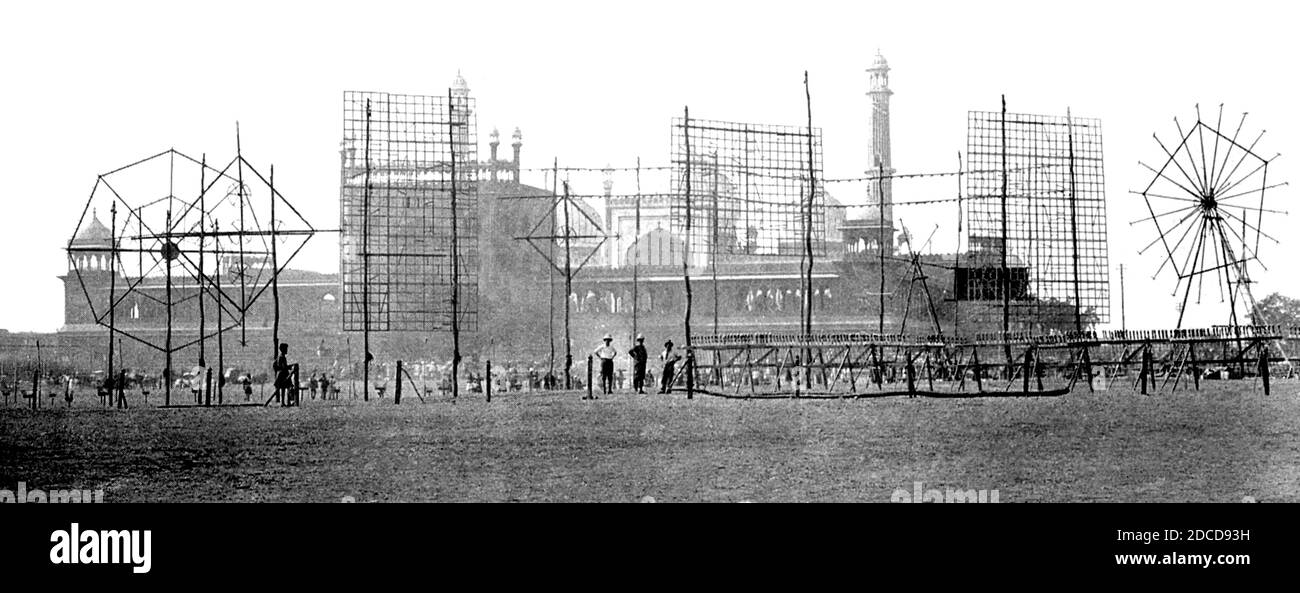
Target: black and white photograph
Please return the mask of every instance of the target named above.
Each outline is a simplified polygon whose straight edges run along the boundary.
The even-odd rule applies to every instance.
[[[219,503],[483,503],[1032,503],[1245,504],[1300,503],[1300,278],[1295,157],[1300,130],[1295,71],[1297,11],[1284,2],[819,1],[175,2],[15,2],[0,8],[4,191],[0,220],[0,504]],[[1113,526],[1096,546],[1110,564],[1201,564],[1250,564],[1250,531],[1226,521]],[[114,540],[104,525],[63,524],[39,550],[52,566],[114,560],[148,573],[148,530]],[[1182,545],[1172,556],[1109,558],[1154,542]]]

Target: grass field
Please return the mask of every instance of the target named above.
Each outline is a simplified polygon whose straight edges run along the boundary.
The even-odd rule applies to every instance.
[[[462,396],[460,401],[381,403],[307,401],[302,408],[244,408],[27,411],[0,409],[0,487],[104,489],[106,502],[201,501],[426,501],[638,501],[648,496],[660,501],[889,501],[893,491],[912,487],[998,490],[1000,502],[1060,501],[1237,502],[1248,496],[1263,502],[1300,500],[1300,384],[1277,382],[1270,397],[1246,382],[1207,382],[1203,391],[1143,396],[1126,391],[1081,392],[1055,399],[747,401],[619,394],[596,401],[581,401],[576,394],[503,394],[490,403]]]

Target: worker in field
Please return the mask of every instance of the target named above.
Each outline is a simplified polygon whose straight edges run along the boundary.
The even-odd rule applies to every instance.
[[[596,349],[594,353],[595,357],[599,359],[600,363],[600,385],[603,394],[608,395],[612,393],[614,384],[614,362],[617,352],[612,346],[612,335],[606,334],[603,338],[604,344]]]
[[[648,353],[644,344],[644,336],[639,333],[636,337],[636,345],[630,349],[629,354],[633,362],[633,387],[638,394],[645,394],[644,387],[646,376],[646,367],[648,359]]]
[[[292,369],[287,359],[289,346],[286,342],[279,344],[279,353],[273,364],[275,397],[283,405],[291,405],[292,401],[290,394],[293,388]]]
[[[665,394],[670,393],[672,384],[675,377],[675,371],[676,365],[682,358],[680,354],[673,349],[674,343],[670,340],[665,342],[665,349],[660,355],[663,366],[661,374],[661,387],[658,393]]]

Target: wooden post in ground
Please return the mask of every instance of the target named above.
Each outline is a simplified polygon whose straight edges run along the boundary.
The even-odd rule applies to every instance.
[[[909,349],[905,351],[906,367],[906,374],[907,386],[909,397],[915,397],[915,372],[911,350]]]
[[[211,406],[212,402],[211,403],[212,383],[213,385],[212,376],[213,371],[209,366],[206,370],[204,381],[204,406]]]
[[[686,390],[687,399],[693,399],[695,388],[695,352],[693,348],[688,348],[684,360],[684,366],[686,373],[684,377]],[[798,383],[797,376],[795,382]]]
[[[403,362],[400,360],[396,360],[396,375],[394,396],[395,400],[394,401],[395,405],[400,405],[403,383]]]
[[[933,375],[931,361],[931,354],[927,348],[926,353],[925,367],[927,378],[928,388],[930,391],[934,391]]]
[[[41,345],[39,340],[36,341],[36,369],[33,376],[33,409],[39,409],[39,399],[38,395],[39,391],[39,377],[43,370],[41,351]],[[111,374],[107,377],[111,380]]]
[[[883,370],[881,364],[879,353],[878,346],[873,344],[871,347],[871,351],[873,370],[873,379],[878,389],[883,389]]]
[[[1148,395],[1147,380],[1151,377],[1152,365],[1149,342],[1143,344],[1141,358],[1141,368],[1139,376],[1140,388],[1141,394]],[[1154,380],[1152,377],[1152,382],[1154,385]]]
[[[1033,363],[1033,369],[1037,385],[1037,389],[1040,393],[1044,390],[1043,377],[1043,369],[1036,355],[1036,350],[1031,347],[1031,351],[1035,352],[1035,355]]]
[[[1033,370],[1033,348],[1028,348],[1025,353],[1022,366],[1022,372],[1023,392],[1028,393],[1030,389],[1030,377]]]
[[[587,361],[587,379],[586,383],[587,395],[589,399],[594,397],[592,382],[593,375],[592,368],[593,356],[589,354]]]
[[[1259,362],[1259,374],[1262,380],[1264,393],[1266,396],[1270,395],[1269,359],[1269,351],[1267,345],[1261,342],[1259,348],[1260,353]]]
[[[1150,387],[1153,391],[1157,391],[1159,389],[1156,380],[1154,355],[1152,349],[1148,347],[1146,355],[1148,359],[1149,370],[1147,375],[1150,381]]]
[[[293,385],[291,394],[289,394],[293,405],[300,405],[300,395],[301,391],[300,378],[300,368],[298,363],[293,364]]]
[[[1194,341],[1189,344],[1189,356],[1191,363],[1194,386],[1197,391],[1199,391],[1200,385],[1200,372],[1196,356],[1196,345]]]
[[[492,385],[493,381],[492,370],[492,364],[490,358],[486,362],[486,383],[485,387],[486,401],[491,403],[492,393]]]
[[[1093,383],[1093,379],[1092,366],[1090,358],[1090,347],[1085,345],[1082,351],[1082,359],[1084,367],[1085,376],[1087,380],[1089,391],[1091,394],[1095,391]]]

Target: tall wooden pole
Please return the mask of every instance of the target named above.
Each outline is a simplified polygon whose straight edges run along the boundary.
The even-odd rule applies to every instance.
[[[960,151],[957,155],[958,164],[957,187],[957,247],[955,251],[954,276],[961,267],[961,239],[963,231],[963,214],[962,209],[964,164]],[[954,293],[953,304],[953,336],[960,338],[960,305],[961,299]]]
[[[169,207],[166,216],[166,226],[163,253],[165,263],[165,290],[166,320],[165,337],[164,400],[165,405],[170,405],[170,396],[173,379],[172,364],[172,337],[173,325],[172,270],[173,247],[171,239],[172,223],[172,213]]]
[[[372,115],[371,100],[366,99],[366,112],[364,157],[365,165],[362,216],[362,245],[361,252],[363,272],[362,292],[363,324],[363,401],[368,401],[369,385],[369,367],[371,360],[369,336],[370,332],[370,298],[369,289],[371,280],[369,271],[370,253],[369,231],[370,227],[370,200],[371,178],[370,150],[371,140],[371,119]],[[453,376],[453,394],[455,389],[455,380]]]
[[[242,173],[243,169],[242,148],[238,122],[236,122],[236,130],[238,185],[237,191],[240,211],[239,220],[239,231],[243,232],[247,230],[245,215],[246,203],[245,187]],[[239,252],[240,300],[240,310],[247,314],[248,308],[248,300],[247,282],[248,272],[244,249],[244,241],[241,236],[238,240]],[[240,323],[241,346],[247,346],[247,324]]]
[[[550,352],[548,371],[554,381],[555,359],[555,319],[554,294],[555,290],[554,265],[550,265],[547,270],[549,283],[548,332],[548,340]],[[548,243],[548,251],[549,261],[553,262],[555,257],[556,217],[555,208],[551,208],[549,213],[550,221],[550,239]],[[558,197],[558,157],[553,157],[552,184],[552,198]],[[566,303],[568,298],[566,293],[565,298]],[[553,382],[551,388],[555,387]]]
[[[1071,111],[1067,107],[1067,128],[1069,168],[1069,182],[1070,186],[1069,205],[1071,232],[1073,272],[1073,283],[1075,302],[1075,332],[1082,332],[1083,327],[1082,316],[1083,303],[1081,297],[1080,262],[1078,228],[1076,207],[1077,203],[1073,135],[1073,128]]]
[[[137,220],[137,236],[144,237],[144,229],[141,214],[142,207],[134,210],[134,214]],[[143,261],[144,249],[139,249],[137,252],[137,269],[143,277],[144,272]],[[125,232],[125,226],[130,223],[128,221],[124,226],[123,232]]]
[[[1125,301],[1126,297],[1125,292],[1125,266],[1122,262],[1119,267],[1120,268],[1121,316],[1121,330],[1126,332],[1126,324]]]
[[[571,372],[573,363],[570,318],[570,296],[572,292],[572,283],[573,273],[571,263],[571,243],[573,235],[570,213],[570,197],[568,181],[563,183],[564,195],[563,199],[564,215],[564,253],[565,261],[564,274],[565,278],[564,313],[565,357],[565,390],[572,389]]]
[[[199,348],[198,363],[201,368],[206,368],[205,334],[206,324],[206,315],[204,293],[206,292],[204,284],[205,278],[204,253],[206,238],[206,227],[203,219],[207,216],[205,196],[206,176],[206,153],[204,153],[201,160],[200,175],[199,210],[200,214],[198,256],[197,266],[198,270],[197,293],[199,320]]]
[[[635,210],[635,236],[633,244],[633,275],[632,290],[633,304],[632,308],[633,320],[633,326],[632,331],[634,340],[639,333],[638,321],[639,317],[639,264],[641,248],[639,241],[641,237],[641,208],[642,204],[641,189],[641,179],[640,175],[641,163],[640,156],[637,157]]]
[[[106,378],[111,380],[114,376],[114,339],[116,330],[115,321],[115,292],[117,271],[116,267],[117,253],[116,218],[116,201],[111,203],[110,214],[110,251],[109,255],[110,289],[108,303],[109,329],[108,342],[107,373]]]
[[[809,190],[806,203],[803,222],[804,230],[804,250],[806,261],[802,303],[803,314],[802,325],[802,333],[806,336],[812,335],[813,297],[813,272],[814,268],[813,233],[814,207],[816,191],[814,140],[812,121],[810,88],[807,70],[804,75],[808,127],[807,132]],[[805,347],[803,359],[805,387],[811,390],[811,350]]]
[[[809,335],[812,331],[812,301],[814,256],[813,249],[813,208],[816,192],[814,144],[809,83],[807,70],[804,75],[808,126],[808,160],[809,190],[805,207],[803,220],[804,242],[804,258],[806,262],[803,281],[804,291],[802,302],[802,334]]]
[[[272,163],[270,170],[269,188],[270,192],[270,244],[272,274],[271,279],[273,314],[272,336],[273,340],[273,359],[278,356],[280,341],[279,337],[280,317],[280,305],[278,287],[278,278],[279,272],[276,227],[276,195],[274,185],[275,169]]]
[[[450,192],[451,226],[452,286],[451,301],[451,325],[453,345],[452,375],[453,379],[453,398],[458,397],[458,372],[461,358],[460,349],[459,314],[459,245],[458,228],[456,155],[455,118],[456,110],[452,89],[448,89],[449,105],[449,122],[448,131],[450,143],[450,171],[451,175]]]
[[[877,245],[878,249],[878,274],[879,278],[878,287],[878,333],[884,335],[886,293],[885,288],[885,252],[888,242],[887,238],[888,232],[886,228],[887,221],[884,216],[884,181],[885,175],[882,159],[877,158],[877,181],[878,225]]]
[[[685,298],[684,325],[686,358],[685,363],[685,377],[688,400],[693,398],[692,338],[691,327],[692,299],[692,290],[690,278],[690,263],[692,240],[692,229],[691,178],[693,165],[690,146],[690,128],[689,109],[687,105],[684,109],[684,128],[686,168],[685,173],[685,239],[683,251],[683,266]]]
[[[117,398],[118,407],[125,408],[125,403],[124,392],[126,383],[124,361],[123,362],[124,350],[121,338],[119,336],[117,347],[119,380],[116,384]]]
[[[224,381],[225,377],[224,364],[224,340],[223,313],[221,279],[222,274],[221,245],[219,222],[214,220],[213,227],[213,233],[216,238],[214,242],[214,256],[215,260],[214,273],[216,286],[217,342],[217,349],[218,374],[217,383],[218,405],[224,403]]]
[[[1006,373],[1010,377],[1013,362],[1009,340],[1010,308],[1010,282],[1008,264],[1009,241],[1008,222],[1008,190],[1007,139],[1006,124],[1007,108],[1004,94],[1001,103],[1001,198],[1001,288],[1003,304],[1002,317],[1002,327],[1006,365]]]
[[[710,256],[713,298],[713,335],[717,337],[719,329],[719,296],[718,273],[718,262],[720,233],[719,222],[718,169],[718,156],[716,150],[712,154],[713,165],[711,187],[711,241],[712,247]]]

